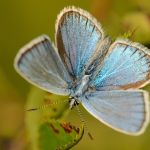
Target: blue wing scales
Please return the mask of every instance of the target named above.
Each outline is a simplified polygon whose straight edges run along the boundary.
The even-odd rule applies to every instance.
[[[37,86],[49,92],[62,95],[67,95],[69,94],[68,85],[70,84],[71,80],[71,79],[60,58],[55,48],[50,41],[49,37],[45,35],[44,35],[35,39],[22,48],[17,55],[15,61],[15,67],[19,74],[23,77],[28,81]]]
[[[93,75],[93,76],[89,86],[94,87],[98,90],[107,90],[124,89],[139,88],[147,84],[150,79],[150,56],[148,53],[148,49],[139,44],[124,40],[117,40],[117,41],[113,43],[109,49],[105,59],[96,69],[96,70]]]
[[[69,73],[77,79],[82,76],[84,75],[85,71],[89,65],[92,61],[92,58],[94,58],[94,55],[99,55],[100,53],[105,54],[107,50],[108,49],[96,49],[99,45],[104,39],[104,33],[101,27],[93,17],[87,12],[81,9],[72,7],[68,7],[63,10],[58,17],[56,24],[56,43],[60,54],[69,71]],[[108,45],[108,42],[106,42],[106,45]]]
[[[144,91],[140,90],[129,91],[119,90],[120,91],[117,90],[113,91],[101,91],[89,92],[85,93],[84,98],[80,98],[82,99],[82,103],[86,110],[94,116],[100,121],[112,128],[116,130],[127,134],[135,135],[142,134],[149,122],[149,106],[148,93]]]

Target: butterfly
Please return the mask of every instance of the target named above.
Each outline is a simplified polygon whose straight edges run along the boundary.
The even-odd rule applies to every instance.
[[[131,135],[138,135],[144,132],[146,127],[148,126],[150,116],[149,103],[149,97],[146,91],[139,89],[149,83],[150,79],[150,54],[149,50],[140,44],[131,41],[127,39],[117,39],[113,42],[110,37],[106,36],[101,26],[95,18],[91,14],[84,10],[71,6],[63,9],[58,16],[55,28],[55,45],[52,43],[47,35],[42,35],[32,41],[20,49],[15,59],[14,64],[16,71],[26,80],[36,86],[48,92],[60,95],[68,95],[70,108],[72,108],[80,103],[82,104],[85,109],[97,119],[112,128],[123,133]]]

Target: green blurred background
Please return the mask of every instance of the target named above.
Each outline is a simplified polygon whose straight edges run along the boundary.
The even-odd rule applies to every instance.
[[[26,111],[25,110],[25,106],[27,101],[27,97],[32,93],[31,87],[32,86],[25,81],[14,71],[13,64],[13,60],[19,48],[32,39],[42,34],[48,34],[54,41],[54,35],[55,21],[58,13],[66,6],[73,5],[80,7],[87,10],[95,16],[102,24],[106,32],[114,39],[119,36],[129,37],[131,40],[140,42],[150,48],[150,4],[149,0],[77,0],[54,0],[56,1],[48,0],[6,0],[4,1],[0,0],[0,150],[22,150],[27,149],[27,138],[24,121]],[[94,138],[92,142],[85,133],[84,136],[80,142],[71,149],[76,150],[84,150],[82,149],[91,150],[131,150],[146,150],[150,149],[150,126],[143,135],[136,137],[128,136],[117,132],[107,127],[92,117],[83,109],[83,113],[86,117],[88,127]],[[80,120],[77,114],[74,110],[68,114],[67,119],[75,123],[80,121]],[[31,107],[38,104],[35,98]],[[148,86],[144,89],[150,91],[150,86]]]

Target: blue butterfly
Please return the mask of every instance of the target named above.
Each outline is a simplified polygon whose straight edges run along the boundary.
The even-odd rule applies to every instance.
[[[70,108],[72,108],[79,103],[82,103],[85,109],[96,118],[105,124],[114,129],[121,132],[132,135],[138,135],[142,133],[148,125],[150,116],[148,92],[138,89],[149,83],[150,79],[150,53],[148,49],[141,45],[130,41],[126,39],[118,39],[114,42],[107,36],[105,34],[100,24],[87,12],[79,8],[71,7],[64,8],[58,16],[56,23],[56,32],[55,37],[56,47],[53,45],[48,36],[44,35],[41,36],[32,41],[20,50],[16,57],[14,65],[18,73],[29,82],[38,87],[44,90],[55,94],[64,95],[69,95],[69,100]]]

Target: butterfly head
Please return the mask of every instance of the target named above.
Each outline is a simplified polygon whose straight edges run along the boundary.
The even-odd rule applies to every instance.
[[[77,97],[74,97],[70,96],[69,99],[69,105],[70,107],[68,108],[73,109],[73,107],[77,106],[78,104],[79,106],[79,99],[78,101]]]

